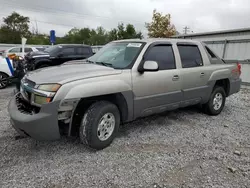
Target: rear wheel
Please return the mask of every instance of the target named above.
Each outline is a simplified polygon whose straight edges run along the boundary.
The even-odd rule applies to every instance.
[[[116,105],[107,101],[99,101],[91,105],[85,113],[82,119],[79,132],[81,142],[86,144],[91,148],[99,150],[104,148],[110,145],[115,137],[118,131],[120,123],[120,114],[118,109]]]
[[[203,107],[206,113],[210,115],[216,115],[220,114],[223,109],[225,105],[226,98],[226,94],[224,88],[219,86],[216,86],[211,95],[209,100]]]
[[[0,72],[0,89],[3,89],[7,87],[9,83],[7,79],[9,76],[7,74]]]

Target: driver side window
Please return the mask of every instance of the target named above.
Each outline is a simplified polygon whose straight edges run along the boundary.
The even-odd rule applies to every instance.
[[[157,62],[159,66],[159,70],[163,70],[176,69],[175,57],[174,56],[173,50],[171,45],[156,45],[149,49],[149,50],[146,54],[145,58],[144,56],[144,61],[155,61]]]

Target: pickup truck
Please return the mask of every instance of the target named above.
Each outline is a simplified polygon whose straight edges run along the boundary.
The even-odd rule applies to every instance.
[[[74,136],[79,135],[81,142],[95,149],[102,149],[110,145],[116,135],[120,125],[133,120],[153,114],[184,107],[199,104],[206,113],[212,115],[218,115],[223,109],[227,97],[239,91],[241,83],[241,66],[237,64],[226,64],[203,43],[191,40],[169,39],[147,39],[143,40],[129,40],[115,41],[106,45],[93,56],[84,61],[39,70],[28,73],[22,80],[21,91],[10,101],[8,109],[13,127],[22,135],[27,135],[38,140],[50,140],[59,139],[61,135]]]
[[[55,45],[45,49],[44,51],[31,52],[26,55],[25,58],[25,64],[27,65],[27,69],[31,71],[34,70],[41,68],[52,66],[60,65],[68,61],[85,59],[93,55],[93,52],[91,46],[80,44],[61,44],[59,45]]]

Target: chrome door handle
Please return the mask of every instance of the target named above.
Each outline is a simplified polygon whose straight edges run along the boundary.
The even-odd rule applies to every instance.
[[[205,76],[205,73],[201,73],[200,76],[203,77]]]
[[[179,76],[178,75],[174,75],[172,79],[174,81],[175,81],[179,80]]]

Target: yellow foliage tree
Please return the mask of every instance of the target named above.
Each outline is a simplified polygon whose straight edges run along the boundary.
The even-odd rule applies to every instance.
[[[169,14],[164,15],[161,13],[156,11],[156,8],[153,12],[152,22],[150,23],[146,23],[146,27],[148,31],[148,36],[154,38],[167,38],[172,36],[176,34],[176,30],[174,25],[172,24],[171,23],[171,15]]]

